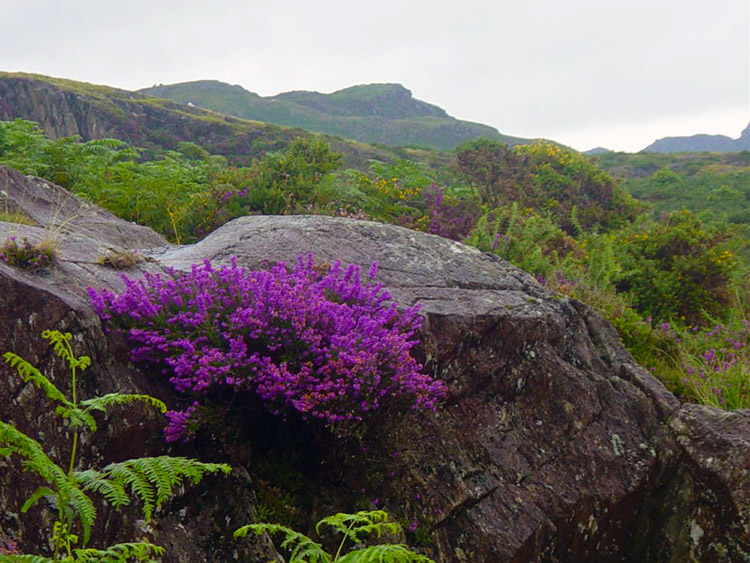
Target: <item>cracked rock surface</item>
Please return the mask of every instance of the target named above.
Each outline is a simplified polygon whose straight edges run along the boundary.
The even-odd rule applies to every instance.
[[[236,256],[240,264],[254,269],[277,261],[294,262],[298,255],[313,252],[317,263],[340,261],[368,266],[379,262],[378,278],[401,304],[423,303],[424,322],[417,354],[427,371],[449,384],[450,396],[435,414],[413,414],[392,419],[372,446],[371,455],[391,456],[391,475],[369,484],[369,491],[405,522],[414,521],[425,552],[439,562],[566,561],[742,561],[750,558],[750,411],[726,413],[707,407],[683,405],[623,350],[611,325],[583,304],[550,294],[527,274],[498,259],[449,240],[388,225],[329,217],[290,216],[282,217],[245,217],[229,223],[196,244],[176,247],[149,240],[139,248],[152,259],[128,274],[168,267],[184,270],[206,258],[219,265]],[[19,273],[0,263],[0,313],[10,330],[0,334],[0,349],[34,355],[43,364],[50,361],[36,343],[35,334],[62,321],[71,332],[79,332],[106,366],[89,385],[97,389],[132,387],[163,396],[171,391],[128,365],[124,343],[103,335],[81,291],[87,285],[118,287],[118,278],[94,263],[80,267],[85,245],[45,277]],[[33,423],[37,405],[24,399],[2,379],[0,393],[3,410]],[[14,516],[13,496],[0,491],[0,509],[11,516],[0,520],[0,537],[27,532]],[[230,561],[227,548],[205,558],[215,534],[182,561]],[[72,235],[96,241],[99,227],[82,227]],[[207,520],[178,522],[198,537]],[[162,448],[155,436],[143,436],[151,450]],[[232,510],[247,497],[229,498],[224,509]],[[266,561],[256,554],[244,553],[239,560]],[[6,471],[0,477],[5,492],[12,475]],[[4,406],[20,399],[24,412]],[[111,436],[120,432],[117,421],[112,421]],[[0,234],[9,232],[0,222]]]

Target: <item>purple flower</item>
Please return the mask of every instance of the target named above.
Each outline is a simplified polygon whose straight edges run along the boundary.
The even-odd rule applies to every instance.
[[[409,354],[421,324],[418,306],[399,310],[381,285],[361,280],[359,267],[334,264],[326,270],[315,266],[312,256],[300,257],[295,267],[278,264],[268,271],[247,271],[233,258],[230,265],[215,270],[208,261],[192,267],[190,273],[168,272],[168,276],[148,275],[142,281],[123,277],[125,289],[119,296],[106,290],[89,290],[93,306],[106,325],[125,331],[134,345],[131,354],[133,361],[154,364],[180,393],[189,393],[199,398],[224,386],[254,392],[272,412],[296,411],[306,418],[317,418],[330,425],[359,421],[385,404],[432,410],[446,392],[444,384],[420,372],[422,366]],[[198,403],[190,411],[169,413],[168,440],[178,439],[194,421],[191,417]],[[372,264],[369,279],[377,273],[377,265]]]

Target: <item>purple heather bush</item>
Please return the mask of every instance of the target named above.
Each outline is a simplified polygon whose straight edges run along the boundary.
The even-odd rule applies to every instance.
[[[480,208],[474,200],[462,199],[445,195],[443,187],[433,184],[423,191],[425,214],[429,219],[428,233],[437,235],[454,240],[461,241],[469,234],[476,224],[480,214]]]
[[[421,365],[410,355],[421,321],[419,306],[399,310],[387,291],[372,282],[378,265],[371,266],[367,282],[362,280],[358,266],[344,267],[338,262],[329,267],[316,266],[310,254],[290,269],[282,262],[269,270],[251,271],[238,265],[236,259],[216,270],[208,260],[185,273],[170,270],[166,276],[148,275],[141,281],[122,276],[126,287],[122,294],[88,289],[95,309],[106,325],[126,331],[135,345],[131,352],[133,361],[158,364],[177,391],[196,399],[187,411],[170,412],[166,436],[170,442],[185,437],[195,425],[201,397],[225,387],[253,392],[275,415],[294,410],[305,419],[318,418],[333,427],[341,423],[356,422],[385,405],[408,405],[415,409],[434,409],[437,401],[445,395],[444,384],[421,372]]]

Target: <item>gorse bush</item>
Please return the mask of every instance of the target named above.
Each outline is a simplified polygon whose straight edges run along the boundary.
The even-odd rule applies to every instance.
[[[197,484],[205,474],[231,471],[228,465],[204,463],[184,458],[164,456],[139,458],[110,464],[101,469],[79,469],[78,447],[80,434],[86,430],[93,432],[98,428],[93,414],[108,412],[113,406],[139,402],[154,406],[163,412],[167,410],[163,402],[147,395],[114,393],[82,400],[77,396],[77,375],[91,365],[88,356],[75,357],[70,342],[73,335],[56,331],[44,331],[41,336],[50,341],[56,354],[67,363],[71,374],[71,397],[67,396],[50,380],[24,359],[11,352],[3,354],[4,360],[15,369],[22,380],[42,390],[55,408],[55,412],[68,423],[72,431],[72,442],[66,469],[56,463],[44,450],[40,443],[20,431],[11,423],[0,421],[0,457],[16,456],[22,458],[24,470],[35,474],[44,482],[30,497],[20,510],[24,513],[43,498],[58,512],[49,538],[53,547],[52,558],[14,553],[3,553],[0,560],[10,562],[38,562],[61,561],[65,563],[139,561],[148,561],[164,552],[162,548],[146,542],[122,543],[102,549],[74,547],[81,538],[83,546],[88,543],[97,512],[91,493],[98,493],[114,508],[128,505],[133,497],[141,501],[143,517],[147,523],[153,514],[186,480]]]
[[[246,525],[235,531],[234,537],[244,537],[251,532],[258,535],[267,533],[273,535],[284,535],[280,547],[289,552],[289,563],[435,563],[430,558],[412,551],[402,544],[381,544],[363,547],[369,536],[396,535],[402,531],[398,523],[388,521],[388,514],[382,510],[358,512],[354,514],[340,513],[324,518],[317,523],[316,528],[318,534],[323,527],[329,527],[343,536],[336,551],[333,555],[324,550],[322,545],[303,534],[281,525],[263,523]],[[345,553],[344,547],[348,541],[355,548]]]
[[[186,273],[171,271],[167,277],[147,275],[143,282],[124,277],[126,288],[120,296],[106,290],[89,290],[94,308],[109,326],[127,331],[134,345],[132,360],[157,364],[178,391],[197,399],[186,411],[168,413],[172,421],[166,433],[169,440],[185,437],[195,425],[202,397],[222,388],[253,392],[272,413],[297,412],[304,418],[317,418],[333,426],[359,421],[386,404],[408,404],[413,408],[434,409],[437,400],[446,395],[443,384],[420,372],[421,366],[410,354],[420,322],[418,305],[400,311],[382,286],[361,279],[359,267],[343,268],[339,262],[329,267],[316,267],[310,254],[289,271],[283,262],[266,271],[247,271],[233,258],[230,264],[215,270],[208,261]],[[374,264],[369,273],[370,280],[375,276],[377,268]]]
[[[616,281],[617,289],[633,296],[635,309],[660,321],[681,321],[685,324],[700,324],[713,317],[723,318],[727,315],[730,302],[731,275],[737,264],[736,257],[722,244],[727,240],[724,235],[706,227],[698,217],[687,211],[672,213],[662,221],[650,224],[644,229],[631,228],[618,233],[617,248],[622,270]]]
[[[542,140],[529,145],[517,145],[511,148],[497,141],[486,139],[477,139],[460,145],[456,150],[456,172],[476,187],[483,204],[493,207],[507,206],[515,201],[521,208],[532,208],[539,214],[552,216],[559,227],[572,235],[580,227],[590,230],[615,228],[626,223],[642,211],[643,207],[619,187],[611,176],[592,165],[583,155]],[[572,218],[574,208],[577,218]]]

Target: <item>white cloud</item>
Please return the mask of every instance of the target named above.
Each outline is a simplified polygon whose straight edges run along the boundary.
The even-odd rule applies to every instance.
[[[331,91],[359,83],[401,82],[421,99],[439,105],[458,118],[487,123],[508,134],[575,139],[573,146],[583,149],[598,145],[631,149],[636,129],[659,137],[672,134],[677,124],[707,127],[690,132],[725,132],[728,125],[717,116],[739,116],[730,136],[743,127],[750,116],[749,6],[746,0],[613,0],[445,1],[384,0],[380,2],[283,0],[260,2],[217,0],[213,2],[136,0],[120,3],[86,0],[9,0],[4,8],[5,22],[0,58],[4,70],[35,72],[133,89],[163,83],[212,78],[241,85],[264,96],[293,89]],[[669,124],[671,130],[659,133],[655,128]]]

